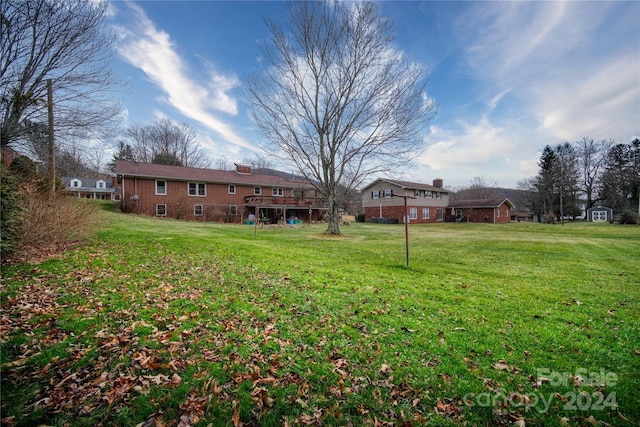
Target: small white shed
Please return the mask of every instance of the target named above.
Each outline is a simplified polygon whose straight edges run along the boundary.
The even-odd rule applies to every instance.
[[[613,211],[611,208],[600,206],[595,206],[588,209],[587,212],[587,220],[591,222],[609,222],[613,220]]]

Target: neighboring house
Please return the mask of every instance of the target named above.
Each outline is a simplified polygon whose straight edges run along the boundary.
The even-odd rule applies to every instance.
[[[34,164],[37,170],[42,163],[38,156],[31,150],[27,148],[24,144],[12,143],[2,147],[1,157],[2,159],[1,163],[3,168],[9,168],[14,159],[23,156],[29,158]]]
[[[514,222],[529,222],[533,221],[533,215],[531,212],[527,211],[515,211],[511,213],[511,220]]]
[[[498,199],[466,200],[452,200],[449,206],[449,215],[447,219],[451,221],[464,222],[506,223],[511,222],[511,211],[514,206],[512,202],[506,198]]]
[[[169,218],[230,222],[236,223],[257,220],[267,223],[274,223],[281,220],[317,221],[327,212],[327,201],[321,198],[316,189],[306,180],[288,176],[253,173],[251,167],[237,164],[234,171],[216,170],[123,161],[116,161],[116,174],[121,193],[121,205],[125,211]]]
[[[433,179],[433,185],[387,179],[377,179],[362,190],[362,204],[365,216],[365,222],[395,222],[404,223],[405,213],[405,195],[406,197],[408,219],[409,223],[431,223],[444,221],[445,212],[449,202],[449,191],[443,188],[443,179]]]
[[[587,220],[591,222],[609,222],[613,221],[613,211],[611,208],[600,206],[595,206],[588,209],[587,212]]]
[[[117,183],[114,183],[115,179],[96,179],[73,177],[61,177],[61,180],[64,185],[64,191],[70,194],[80,198],[107,200],[118,200],[118,194],[116,191]]]

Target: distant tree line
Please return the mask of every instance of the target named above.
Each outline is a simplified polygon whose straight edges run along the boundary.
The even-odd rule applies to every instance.
[[[533,214],[551,221],[559,217],[577,217],[585,210],[597,205],[610,206],[618,215],[630,215],[637,218],[640,190],[640,138],[627,143],[616,143],[612,140],[594,140],[586,137],[581,140],[573,143],[566,142],[553,147],[549,145],[545,146],[538,162],[539,171],[536,176],[520,182],[518,187],[528,191],[529,196],[527,204]]]

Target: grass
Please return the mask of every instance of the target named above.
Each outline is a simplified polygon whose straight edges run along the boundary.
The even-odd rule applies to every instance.
[[[12,425],[155,425],[514,425],[636,425],[640,417],[640,227],[575,223],[556,226],[528,223],[498,225],[478,224],[415,225],[410,227],[410,267],[405,266],[404,225],[354,224],[343,228],[343,238],[323,237],[324,225],[272,228],[185,222],[103,212],[105,226],[90,243],[42,263],[2,266],[1,392],[3,424]]]

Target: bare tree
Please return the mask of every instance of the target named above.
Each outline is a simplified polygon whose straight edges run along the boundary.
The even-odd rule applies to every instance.
[[[197,132],[191,126],[184,124],[177,124],[166,118],[159,120],[152,124],[144,127],[137,125],[130,127],[127,131],[127,141],[122,143],[130,146],[133,157],[136,161],[147,163],[169,164],[190,167],[199,167],[204,168],[209,167],[210,161],[198,142]]]
[[[328,201],[328,234],[340,234],[338,189],[341,185],[347,191],[358,187],[375,173],[395,173],[407,167],[423,148],[421,132],[436,111],[435,105],[426,95],[425,68],[409,62],[392,45],[393,37],[391,24],[378,16],[374,3],[301,1],[289,3],[289,20],[286,28],[274,22],[268,24],[271,36],[263,48],[263,71],[248,82],[246,95],[251,107],[252,117],[267,141],[278,149],[318,190]]]
[[[218,170],[232,170],[233,168],[233,162],[229,160],[226,156],[223,156],[219,157],[214,160],[213,167]]]
[[[250,157],[243,159],[243,164],[250,165],[254,170],[258,170],[273,169],[274,165],[273,161],[265,156],[262,156],[257,153],[253,153],[252,157]]]
[[[614,140],[605,140],[595,141],[590,138],[585,137],[576,143],[577,147],[577,154],[581,170],[582,180],[582,189],[586,197],[586,209],[593,207],[595,200],[595,193],[597,189],[598,181],[604,169],[608,152],[614,144]]]
[[[503,191],[498,186],[497,182],[491,179],[481,176],[479,176],[472,179],[469,186],[460,188],[459,190],[455,192],[455,199],[461,200],[464,199],[474,199],[478,200],[483,199],[488,199],[499,198],[503,196]]]
[[[103,21],[107,12],[107,4],[80,0],[59,1],[55,0],[1,0],[0,5],[1,30],[0,35],[0,139],[2,146],[20,139],[34,124],[47,124],[47,80],[51,79],[54,94],[55,114],[55,123],[57,135],[80,132],[85,137],[89,131],[92,137],[111,122],[120,111],[119,105],[111,100],[108,92],[117,86],[109,67],[109,63],[115,38],[104,29]]]

